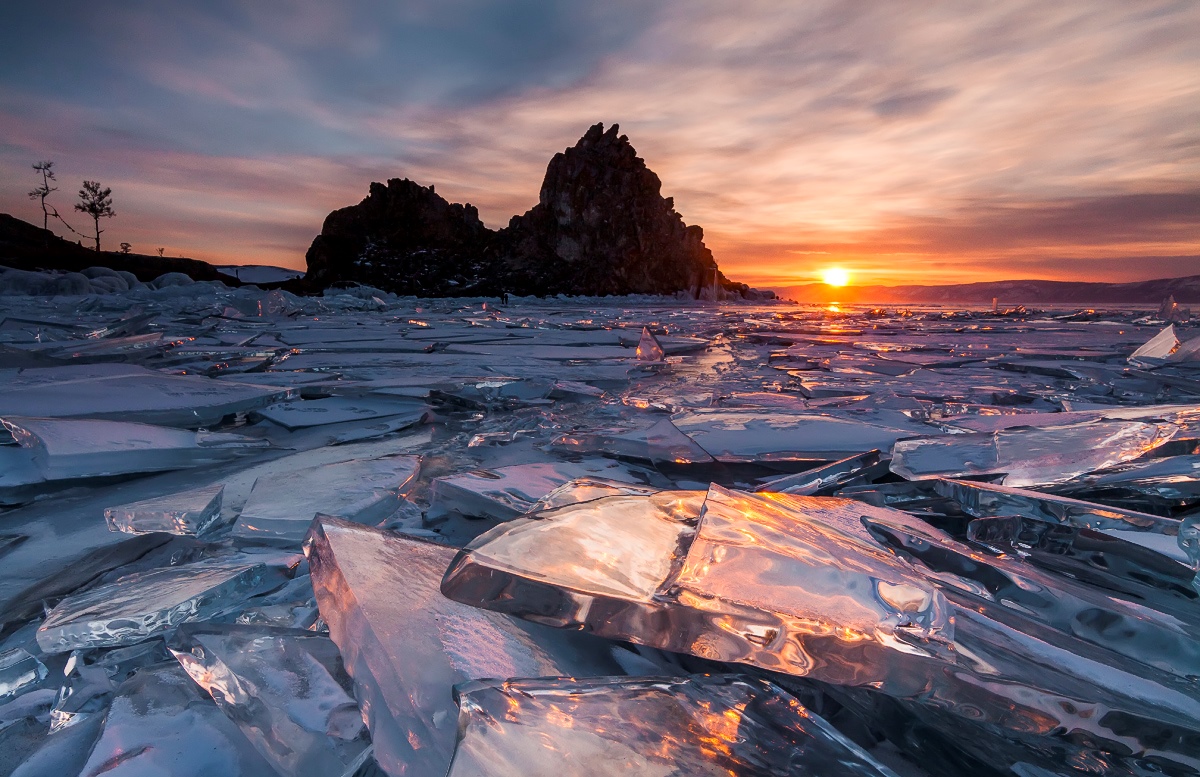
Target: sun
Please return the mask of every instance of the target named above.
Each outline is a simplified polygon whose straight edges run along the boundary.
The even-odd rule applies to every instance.
[[[850,274],[846,269],[839,267],[832,267],[823,271],[822,276],[823,282],[827,285],[837,287],[842,287],[848,285],[850,281]]]

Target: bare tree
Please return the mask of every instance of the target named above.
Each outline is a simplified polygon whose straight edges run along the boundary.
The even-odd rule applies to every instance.
[[[43,228],[48,231],[48,220],[51,210],[46,203],[46,199],[50,193],[57,191],[57,187],[50,187],[50,181],[57,180],[53,171],[53,161],[46,160],[33,163],[32,168],[42,176],[42,184],[28,193],[31,200],[39,200],[43,211],[44,221]]]
[[[112,208],[111,188],[101,188],[101,184],[96,181],[85,180],[77,195],[81,201],[74,206],[75,210],[93,217],[95,229],[95,251],[100,252],[100,236],[103,231],[99,227],[99,219],[104,218],[111,218],[116,215]]]
[[[129,254],[132,247],[130,243],[126,242],[122,242],[120,245],[120,253],[125,254]]]
[[[161,247],[160,247],[156,249],[159,256],[162,257],[164,256],[165,248]]]

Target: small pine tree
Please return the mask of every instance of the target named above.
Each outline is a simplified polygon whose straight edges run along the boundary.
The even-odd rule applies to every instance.
[[[77,195],[81,201],[74,206],[75,210],[93,217],[95,229],[95,251],[100,252],[100,236],[103,231],[99,227],[99,219],[104,218],[111,218],[116,215],[112,208],[111,188],[101,188],[101,184],[96,181],[85,180]]]
[[[132,247],[130,243],[126,242],[122,242],[120,245],[120,253],[125,254],[129,254]]]
[[[39,200],[43,211],[44,221],[43,228],[48,231],[48,218],[50,214],[50,209],[46,203],[46,199],[50,193],[57,191],[57,187],[51,187],[49,182],[57,180],[53,170],[53,161],[47,160],[34,163],[31,167],[42,176],[42,184],[28,193],[31,200]]]

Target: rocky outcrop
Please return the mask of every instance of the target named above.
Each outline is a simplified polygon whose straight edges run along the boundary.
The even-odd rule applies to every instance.
[[[508,227],[494,233],[481,224],[474,206],[450,204],[433,191],[406,179],[372,184],[369,196],[358,205],[332,212],[307,253],[308,283],[325,286],[344,280],[365,283],[398,293],[423,295],[546,294],[672,294],[683,291],[695,298],[749,296],[749,287],[725,279],[704,242],[701,227],[686,225],[669,198],[661,196],[661,183],[614,124],[607,131],[598,123],[574,146],[550,160],[537,205],[523,215],[513,217]]]
[[[358,282],[402,294],[429,296],[493,293],[494,277],[487,270],[486,249],[495,234],[482,223],[474,206],[450,203],[435,193],[433,186],[425,187],[407,179],[390,179],[386,185],[372,182],[369,194],[360,204],[333,211],[325,220],[322,232],[313,242],[306,255],[308,282],[324,287],[339,282]]]
[[[538,204],[524,215],[514,217],[492,246],[499,265],[507,271],[510,285],[534,289],[541,293],[626,294],[631,293],[669,294],[683,290],[696,297],[718,285],[727,285],[704,241],[701,227],[687,225],[673,207],[673,199],[661,196],[661,183],[614,123],[607,131],[598,123],[573,147],[554,156],[547,169]]]

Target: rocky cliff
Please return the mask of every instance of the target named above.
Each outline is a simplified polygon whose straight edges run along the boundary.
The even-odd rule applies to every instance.
[[[661,196],[661,183],[614,124],[607,131],[598,123],[574,146],[550,160],[537,205],[523,215],[513,217],[508,227],[495,233],[481,224],[474,206],[448,203],[432,190],[405,179],[372,184],[369,196],[359,204],[332,212],[307,253],[308,282],[324,286],[341,281],[356,281],[403,294],[433,295],[534,294],[670,294],[682,291],[696,298],[749,295],[749,287],[725,279],[704,243],[701,227],[686,225],[669,198]]]

